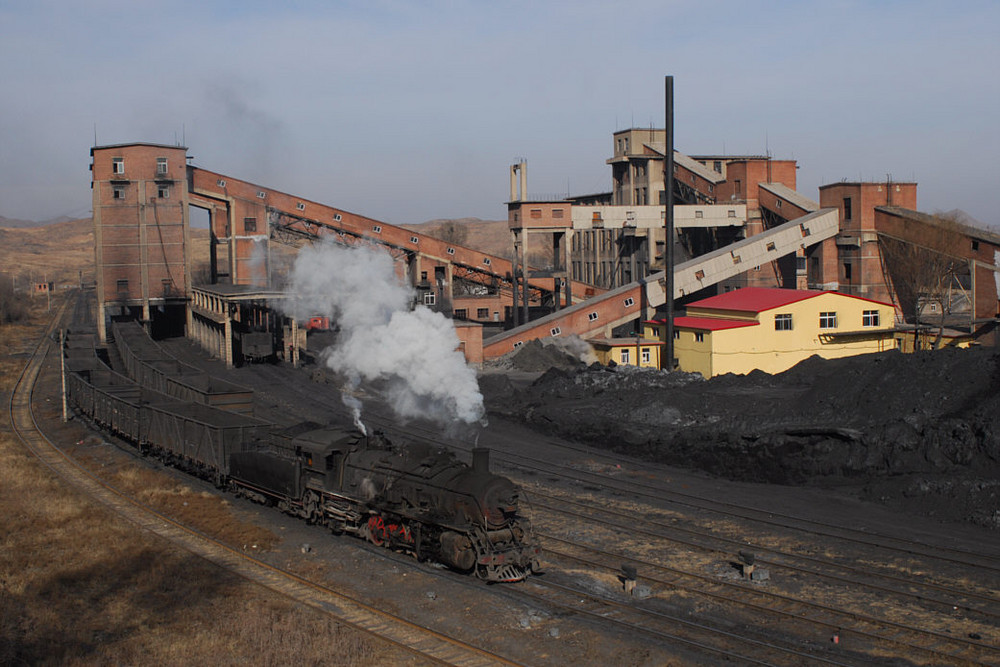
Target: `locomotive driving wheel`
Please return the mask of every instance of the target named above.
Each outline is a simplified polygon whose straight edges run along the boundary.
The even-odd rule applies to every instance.
[[[388,538],[388,534],[384,519],[381,515],[373,515],[369,517],[367,525],[367,533],[369,541],[378,546],[382,546],[386,544]]]

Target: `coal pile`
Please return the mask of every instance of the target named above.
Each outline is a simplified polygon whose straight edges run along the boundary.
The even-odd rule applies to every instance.
[[[489,411],[526,423],[539,430],[642,459],[699,470],[734,480],[783,484],[852,487],[862,497],[947,519],[963,520],[1000,529],[1000,358],[993,349],[949,350],[906,355],[895,352],[831,360],[814,357],[777,376],[756,371],[746,376],[721,376],[707,381],[696,375],[622,367],[609,368],[576,364],[551,368],[525,389],[504,388],[504,401],[487,401]]]

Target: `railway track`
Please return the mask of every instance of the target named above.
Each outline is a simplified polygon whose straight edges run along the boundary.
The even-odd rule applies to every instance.
[[[27,449],[52,472],[83,493],[137,526],[157,535],[193,554],[272,590],[327,614],[340,622],[376,636],[412,653],[441,664],[478,666],[493,665],[515,665],[519,663],[433,630],[368,604],[358,597],[321,585],[232,548],[210,536],[187,527],[116,489],[82,466],[46,437],[36,421],[32,409],[33,390],[53,344],[51,338],[65,312],[65,304],[48,326],[21,373],[12,392],[8,407],[10,420],[15,433]]]
[[[582,564],[597,570],[612,571],[622,563],[630,564],[642,573],[642,582],[662,590],[681,591],[701,598],[732,613],[734,605],[746,610],[746,617],[762,629],[769,628],[771,632],[801,638],[817,650],[832,635],[862,655],[893,655],[930,661],[934,664],[949,664],[962,665],[988,664],[1000,656],[995,650],[980,643],[945,634],[873,617],[768,591],[764,588],[728,582],[717,577],[698,574],[594,547],[587,547],[551,534],[540,533],[545,539],[546,551],[563,561]]]
[[[1000,626],[1000,598],[991,590],[985,593],[938,584],[919,576],[904,577],[882,572],[877,573],[855,566],[759,546],[752,549],[758,566],[766,566],[773,571],[799,575],[804,579],[825,580],[834,585],[861,587],[898,600],[918,603],[936,612],[960,611],[970,618]],[[716,558],[733,558],[740,550],[748,550],[747,543],[616,510],[607,505],[598,507],[536,490],[532,492],[534,507],[615,528],[626,526],[626,536],[652,540],[665,540],[675,547],[681,546],[702,551]]]
[[[854,558],[810,556],[727,537],[714,531],[661,522],[599,506],[558,498],[535,489],[532,493],[535,506],[549,512],[574,514],[578,519],[626,530],[631,537],[665,542],[664,548],[677,550],[678,545],[732,555],[744,547],[762,554],[761,565],[817,579],[824,579],[844,589],[866,590],[871,596],[892,597],[954,619],[956,613],[963,617],[956,621],[981,623],[996,631],[1000,601],[987,580],[978,591],[974,579],[967,588],[937,583],[919,572],[929,559],[960,568],[980,568],[986,572],[999,572],[997,558],[988,554],[952,549],[810,521],[790,515],[783,516],[682,493],[670,497],[669,502],[701,512],[710,512],[732,518],[760,520],[763,525],[823,536],[855,547],[878,550],[919,573],[901,577],[880,567],[852,565]],[[853,642],[863,644],[876,654],[917,656],[936,664],[978,664],[1000,660],[997,649],[979,640],[979,633],[969,632],[970,639],[943,631],[929,630],[883,619],[855,610],[835,608],[812,601],[757,593],[757,602],[748,602],[741,594],[706,592],[706,587],[718,587],[720,582],[702,577],[699,586],[681,585],[679,577],[690,575],[618,553],[612,554],[544,533],[546,551],[602,571],[614,570],[625,560],[640,566],[643,571],[662,573],[653,577],[658,584],[710,596],[723,603],[749,606],[755,614],[767,614],[813,627],[805,632],[816,636],[818,628],[826,638],[846,627]],[[663,489],[631,480],[626,485],[614,476],[598,474],[498,450],[495,458],[510,469],[563,477],[585,485],[599,484],[637,499],[659,500]],[[366,409],[366,421],[376,423],[386,419]],[[441,445],[439,434],[428,433],[421,437]],[[448,446],[465,451],[469,446],[451,441]],[[574,589],[584,600],[588,591]],[[406,430],[412,438],[419,427]]]
[[[747,638],[706,625],[683,620],[681,617],[654,613],[640,609],[627,610],[627,605],[621,605],[622,612],[614,625],[630,637],[643,635],[657,640],[671,656],[678,651],[695,652],[700,656],[722,657],[749,664],[798,664],[809,655],[793,648],[777,646],[764,641]],[[608,617],[600,617],[592,610],[610,603],[591,596],[590,608],[581,605],[583,599],[579,593],[553,583],[543,588],[550,592],[539,595],[537,585],[535,594],[524,594],[513,590],[510,595],[522,602],[526,599],[545,604],[559,615],[571,615],[576,619],[597,618],[606,622]],[[274,579],[291,575],[299,586],[307,586],[309,595],[305,595],[300,591],[290,591],[285,594],[307,602],[315,593],[316,585],[283,571],[269,567],[269,577],[253,577],[257,581],[275,588]],[[175,541],[183,541],[185,528],[154,512],[157,519],[181,530],[181,536],[169,535]],[[237,561],[221,563],[230,569],[238,569],[239,560],[246,556],[236,550],[232,555]],[[680,630],[670,631],[662,624],[670,620],[680,626]],[[195,552],[218,563],[211,553],[201,550]],[[397,561],[409,568],[418,567],[408,559]],[[447,658],[450,664],[466,664],[461,660]],[[116,507],[117,511],[124,514],[128,508]],[[156,530],[156,525],[144,525],[151,530]],[[560,596],[552,593],[561,589]],[[131,499],[125,498],[126,503],[132,503]],[[352,621],[353,625],[359,626],[358,621]],[[256,564],[258,559],[249,558]]]

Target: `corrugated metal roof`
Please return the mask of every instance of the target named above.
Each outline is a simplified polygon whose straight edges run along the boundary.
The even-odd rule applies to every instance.
[[[688,308],[706,308],[757,313],[818,296],[827,292],[811,290],[796,290],[776,288],[747,287],[708,298],[689,304]]]
[[[753,326],[759,326],[759,322],[752,321],[717,318],[693,317],[681,316],[674,319],[675,327],[705,330],[710,331],[722,330]]]
[[[825,294],[834,294],[839,297],[855,299],[887,306],[891,304],[863,297],[831,291],[800,290],[773,288],[747,287],[691,303],[687,308],[705,308],[743,312],[758,313]]]

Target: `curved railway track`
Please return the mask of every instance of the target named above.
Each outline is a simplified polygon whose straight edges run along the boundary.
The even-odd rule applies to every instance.
[[[35,420],[31,405],[33,390],[52,344],[50,339],[65,311],[65,305],[48,326],[21,373],[11,394],[8,409],[12,426],[17,436],[28,450],[50,470],[85,495],[103,504],[128,521],[165,539],[189,552],[250,580],[329,615],[340,622],[376,636],[405,650],[441,664],[478,666],[485,665],[514,665],[518,663],[367,604],[361,599],[314,582],[236,550],[209,536],[187,527],[116,489],[80,465],[46,437]]]

